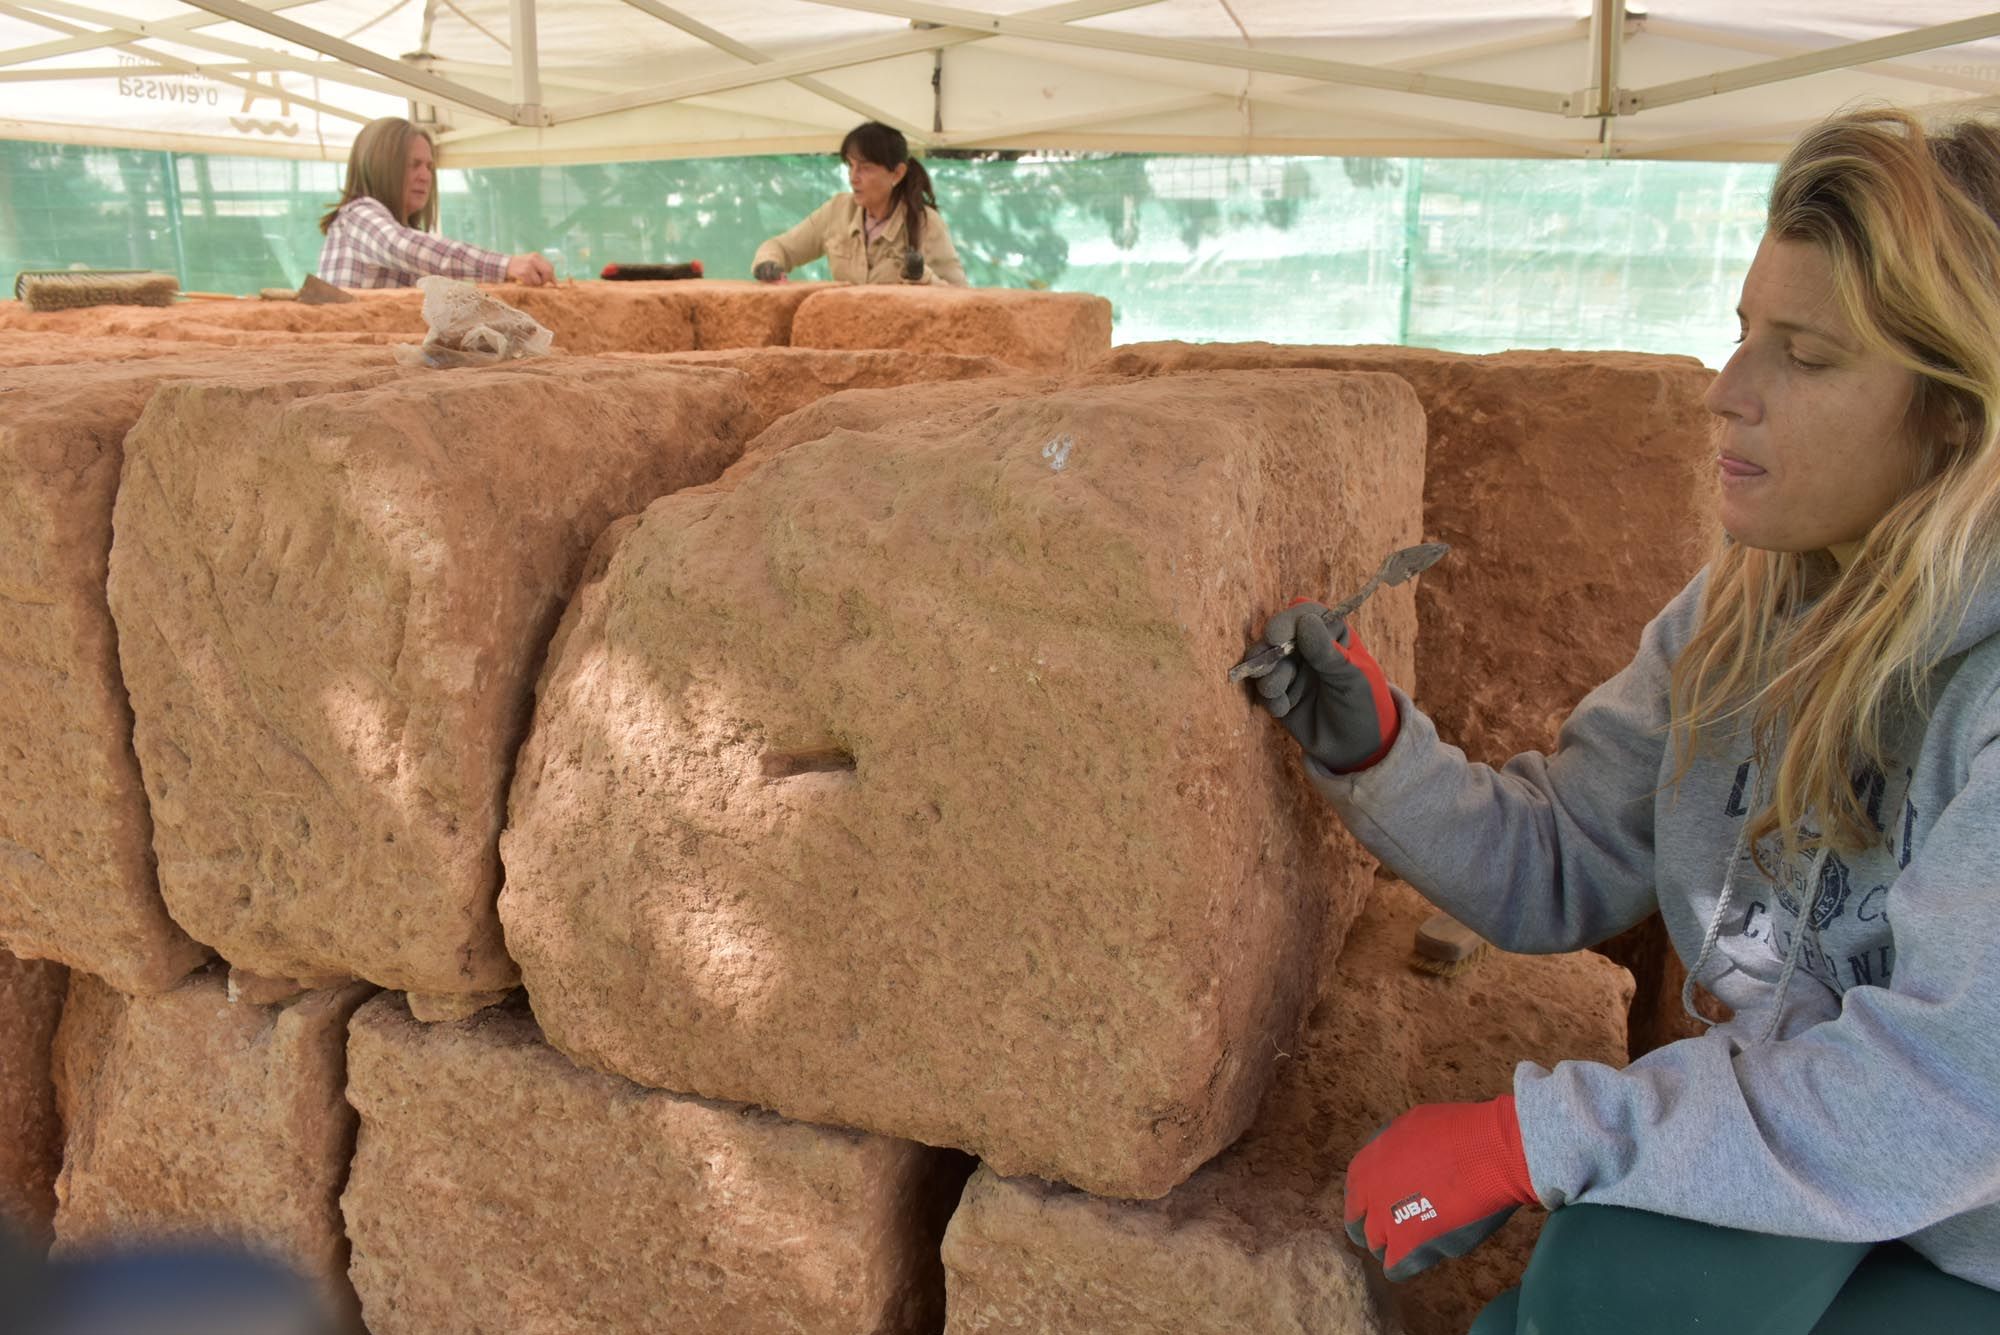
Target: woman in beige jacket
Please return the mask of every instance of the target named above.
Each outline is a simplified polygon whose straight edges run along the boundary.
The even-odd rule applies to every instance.
[[[754,255],[753,274],[760,282],[782,282],[788,271],[826,254],[834,281],[857,283],[918,283],[967,286],[967,279],[937,205],[931,181],[923,165],[910,157],[905,136],[893,128],[871,120],[850,131],[841,144],[841,155],[847,166],[851,193],[838,194],[792,229],[763,243]]]

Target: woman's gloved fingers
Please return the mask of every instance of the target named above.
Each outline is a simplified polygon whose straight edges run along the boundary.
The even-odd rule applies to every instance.
[[[1266,644],[1275,645],[1297,640],[1297,627],[1302,619],[1314,617],[1325,610],[1320,604],[1307,600],[1296,602],[1274,614],[1266,622],[1263,634]]]
[[[1309,695],[1313,694],[1317,684],[1314,677],[1304,672],[1297,672],[1288,686],[1285,699],[1286,705],[1284,714],[1278,716],[1296,736],[1301,726],[1309,727],[1311,721],[1306,717],[1307,711],[1303,707]]]
[[[1254,679],[1256,691],[1263,700],[1267,707],[1275,710],[1278,702],[1287,702],[1289,689],[1298,675],[1296,666],[1288,658],[1280,661],[1266,675]]]
[[[1336,630],[1318,615],[1298,619],[1294,637],[1296,654],[1324,678],[1345,675],[1349,665],[1348,657],[1339,645]],[[1339,634],[1344,637],[1345,625],[1337,622]]]

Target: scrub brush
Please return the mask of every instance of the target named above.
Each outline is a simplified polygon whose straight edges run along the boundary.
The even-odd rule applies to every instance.
[[[32,311],[43,312],[106,305],[172,306],[180,289],[176,276],[151,270],[80,270],[24,271],[17,275],[14,295]]]
[[[1477,965],[1492,947],[1470,929],[1446,913],[1436,912],[1416,932],[1411,967],[1417,971],[1443,977],[1455,976]]]

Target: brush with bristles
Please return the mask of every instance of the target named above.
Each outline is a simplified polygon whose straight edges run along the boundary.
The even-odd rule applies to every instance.
[[[17,275],[14,295],[32,311],[43,312],[107,305],[172,306],[180,289],[175,275],[147,270],[84,270],[24,271]]]
[[[1420,972],[1443,977],[1455,976],[1475,966],[1490,949],[1490,945],[1469,928],[1446,913],[1436,912],[1417,929],[1411,967]]]

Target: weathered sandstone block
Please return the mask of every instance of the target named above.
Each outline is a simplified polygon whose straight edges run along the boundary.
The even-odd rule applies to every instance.
[[[967,289],[933,286],[854,286],[818,292],[797,308],[790,340],[795,347],[842,348],[889,348],[990,356],[1027,370],[1058,371],[1079,369],[1110,348],[1111,306],[1107,299],[1089,294],[991,288]]]
[[[423,1025],[386,994],[356,1015],[350,1045],[349,1096],[362,1117],[358,1146],[342,1205],[353,1246],[351,1271],[372,1335],[478,1335],[485,1332],[673,1331],[677,1335],[752,1335],[757,1332],[900,1334],[936,1330],[943,1300],[938,1241],[968,1165],[963,1157],[888,1138],[788,1121],[767,1112],[658,1092],[577,1068],[543,1042],[524,1006],[502,1008],[453,1024]]]
[[[254,369],[273,376],[309,364],[383,368],[393,364],[387,352],[263,354],[250,363],[240,354],[176,350],[173,355],[121,363],[14,368],[0,377],[9,392],[0,396],[0,757],[0,948],[81,967],[135,994],[169,987],[210,953],[170,920],[153,876],[150,818],[131,739],[131,712],[117,659],[117,636],[106,600],[105,581],[125,438],[160,384],[172,379]]]
[[[1423,404],[1430,432],[1423,518],[1426,536],[1453,544],[1453,553],[1419,581],[1419,652],[1426,666],[1421,702],[1444,736],[1475,759],[1497,764],[1523,749],[1548,749],[1558,726],[1583,695],[1627,665],[1645,623],[1680,590],[1710,552],[1716,531],[1710,421],[1701,400],[1714,373],[1690,358],[1626,353],[1526,352],[1473,356],[1417,348],[1155,343],[1122,346],[1094,364],[1092,370],[1125,376],[1278,367],[1385,371],[1407,379]]]
[[[346,1022],[372,990],[363,985],[309,994],[279,1008],[229,1002],[219,966],[194,976],[169,993],[129,999],[87,975],[74,974],[56,1045],[58,1093],[67,1136],[55,1224],[58,1254],[140,1239],[217,1242],[243,1246],[283,1261],[314,1282],[330,1308],[352,1321],[354,1302],[345,1274],[348,1250],[336,1201],[353,1146],[355,1116],[344,1096]]]
[[[1356,583],[1416,532],[1422,428],[1413,398],[1396,379],[1271,373],[1036,391],[1009,380],[858,393],[883,408],[874,425],[779,450],[725,485],[666,499],[608,532],[552,649],[511,802],[501,914],[545,1032],[567,1054],[651,1086],[757,1103],[790,1115],[972,1150],[1009,1173],[1034,1172],[1120,1195],[1159,1196],[1244,1127],[1308,996],[1321,939],[1343,931],[1365,892],[1367,864],[1302,777],[1293,745],[1224,673],[1285,590]],[[1371,636],[1398,671],[1409,667],[1411,601],[1402,589],[1369,606]]]
[[[1248,1331],[1380,1331],[1401,1325],[1410,1335],[1461,1335],[1483,1303],[1516,1281],[1539,1229],[1539,1213],[1524,1211],[1478,1250],[1396,1287],[1382,1285],[1374,1261],[1347,1241],[1342,1226],[1342,1181],[1347,1161],[1380,1126],[1416,1102],[1481,1100],[1508,1091],[1516,1061],[1576,1058],[1623,1063],[1622,1013],[1631,985],[1623,970],[1590,953],[1549,957],[1492,955],[1456,979],[1436,979],[1409,968],[1412,937],[1430,909],[1406,886],[1386,881],[1352,932],[1300,1043],[1274,1059],[1279,1073],[1271,1093],[1244,1139],[1159,1202],[1107,1201],[1033,1179],[1004,1179],[981,1167],[950,1225],[944,1248],[950,1335],[995,1331],[1078,1332],[1157,1330],[1203,1335]]]
[[[787,346],[791,341],[791,331],[798,306],[817,292],[833,289],[843,285],[824,283],[794,282],[767,284],[746,281],[700,280],[648,285],[665,289],[688,304],[694,331],[695,350],[724,350]]]
[[[671,354],[665,360],[692,365],[726,368],[742,372],[753,413],[752,436],[779,418],[830,395],[853,389],[893,387],[932,382],[955,382],[1018,374],[1015,369],[991,357],[894,350],[844,351],[775,347]]]
[[[61,1126],[57,1113],[51,1067],[51,1050],[67,985],[67,970],[51,962],[20,959],[0,951],[0,1229],[36,1248],[49,1245],[55,1207],[54,1184],[61,1160]]]
[[[139,339],[235,342],[233,335],[254,334],[277,335],[382,333],[406,338],[421,337],[427,328],[421,314],[421,294],[413,290],[364,293],[360,301],[320,306],[255,300],[190,302],[166,307],[103,306],[51,312],[34,312],[17,302],[0,303],[0,329],[75,335],[114,336]]]
[[[796,308],[817,292],[836,288],[836,284],[766,284],[720,281],[644,283],[583,282],[533,288],[510,283],[489,289],[494,296],[532,315],[554,333],[558,352],[583,356],[615,351],[665,353],[702,349],[732,349],[787,345]],[[37,314],[14,302],[0,303],[0,334],[15,330],[40,334],[114,336],[147,341],[190,341],[261,346],[299,342],[412,342],[426,333],[419,293],[412,289],[360,292],[356,302],[316,305],[276,301],[196,302],[161,308],[107,306]]]
[[[191,353],[216,350],[197,344],[166,342],[160,340],[78,334],[29,332],[24,330],[0,329],[0,369],[94,362],[112,362],[163,357],[184,357]],[[10,382],[0,376],[0,388],[6,388]]]
[[[545,646],[594,540],[609,521],[679,487],[711,479],[741,450],[745,405],[734,376],[687,368],[551,357],[472,371],[386,370],[193,382],[163,389],[129,439],[108,585],[153,818],[161,891],[177,920],[243,970],[275,979],[359,978],[437,995],[493,991],[516,982],[492,906],[500,877],[496,846],[506,788]]]

